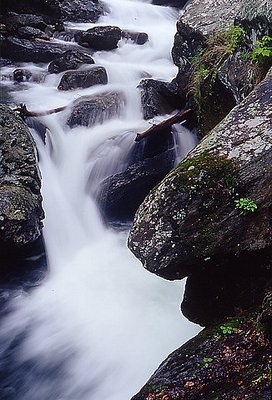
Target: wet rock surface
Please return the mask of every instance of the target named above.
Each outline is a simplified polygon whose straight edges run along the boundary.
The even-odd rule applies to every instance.
[[[118,43],[121,38],[121,30],[119,27],[109,26],[98,26],[85,31],[78,32],[75,36],[75,40],[82,46],[90,48],[94,50],[112,50],[116,48]]]
[[[3,57],[9,58],[14,61],[38,62],[49,62],[56,58],[67,51],[71,47],[63,45],[40,40],[34,40],[22,39],[15,37],[6,37],[2,42],[2,47],[1,49]]]
[[[59,21],[93,22],[96,22],[100,15],[106,11],[105,6],[97,0],[75,0],[71,1],[67,0],[20,0],[20,2],[15,0],[2,0],[1,5],[1,10],[4,15],[8,12],[27,13],[43,17],[47,23],[53,23]]]
[[[173,167],[174,166],[175,156],[171,150],[170,150],[156,156],[140,161],[128,166],[124,172],[117,174],[106,179],[102,183],[100,189],[100,194],[98,198],[98,203],[104,217],[107,222],[131,222],[137,209],[151,189],[158,184]]]
[[[68,71],[64,73],[58,86],[58,90],[70,90],[78,88],[87,88],[91,86],[102,84],[107,84],[108,80],[106,71],[104,67],[94,67],[90,70],[74,71]]]
[[[245,260],[257,251],[271,251],[272,203],[271,176],[272,172],[271,163],[272,152],[270,108],[272,69],[264,81],[238,106],[191,152],[189,157],[185,160],[165,178],[155,191],[151,192],[137,212],[129,240],[129,247],[142,262],[148,270],[169,279],[175,279],[193,275],[196,270],[204,267],[206,262],[210,271],[220,268],[227,269],[229,264],[235,262],[236,268],[240,268]],[[235,199],[247,198],[257,205],[255,212],[244,213],[235,203]],[[262,272],[260,267],[260,277]]]
[[[126,30],[122,30],[122,32],[121,34],[123,39],[128,39],[135,43],[139,45],[141,45],[145,44],[148,40],[148,34],[144,32],[134,32]]]
[[[68,119],[67,124],[72,128],[78,126],[92,126],[114,117],[120,113],[124,101],[123,97],[121,93],[112,92],[110,93],[106,93],[103,95],[99,95],[91,97],[81,97],[75,104],[72,109],[71,114]]]
[[[269,373],[271,362],[270,350],[271,340],[269,333],[269,325],[272,319],[262,322],[262,313],[266,311],[269,293],[265,299],[263,309],[255,309],[248,313],[238,315],[237,318],[224,320],[219,324],[205,329],[195,337],[170,355],[159,367],[139,393],[134,396],[133,400],[179,399],[190,400],[198,400],[203,397],[207,400],[221,400],[254,398],[269,400],[272,394]]]
[[[94,64],[94,60],[93,59],[90,55],[83,52],[79,50],[68,50],[63,54],[58,57],[48,65],[48,72],[56,74],[65,71],[69,69],[77,69],[80,65],[85,64]]]
[[[174,83],[170,83],[156,80],[152,79],[143,79],[138,86],[141,92],[141,101],[144,119],[150,119],[157,115],[167,114],[170,113],[176,109],[180,109],[181,105],[180,98],[177,92],[177,87]]]
[[[72,50],[69,50],[55,59],[55,60],[50,63],[48,67],[48,71],[51,73],[59,73],[68,70],[77,69],[80,65],[85,64],[94,64],[94,61],[92,57],[88,54],[76,49]]]
[[[1,256],[10,251],[14,253],[19,249],[23,249],[25,245],[33,243],[41,236],[42,220],[44,216],[41,203],[42,199],[40,192],[40,187],[41,183],[35,155],[35,146],[27,127],[24,122],[11,111],[7,106],[0,105],[0,123],[1,129],[0,152],[1,156],[0,171],[0,223],[1,227],[0,232],[0,240]]]

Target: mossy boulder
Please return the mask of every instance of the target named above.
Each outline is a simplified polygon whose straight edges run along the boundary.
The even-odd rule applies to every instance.
[[[238,272],[247,258],[258,252],[260,266],[267,253],[271,254],[272,239],[271,235],[272,225],[272,189],[271,185],[272,173],[271,106],[272,68],[266,78],[240,105],[235,107],[227,117],[204,139],[198,145],[149,195],[140,207],[136,215],[129,239],[129,247],[148,270],[168,279],[179,279],[189,275],[188,284],[195,273],[205,268],[210,271],[227,270],[229,265],[235,265]],[[235,203],[235,199],[246,198],[258,206],[254,212],[243,213]],[[194,315],[190,315],[191,319],[206,324],[218,318],[218,315],[204,315],[194,310]],[[227,315],[234,314],[236,306],[232,300],[230,291],[228,300],[231,306],[227,311]],[[260,277],[265,272],[260,268]]]
[[[42,203],[42,197],[40,191],[41,181],[36,159],[34,142],[30,135],[26,124],[12,111],[6,105],[0,105],[0,126],[1,130],[0,137],[0,243],[1,257],[8,253],[15,254],[27,246],[39,239],[41,235],[43,214]]]
[[[177,31],[172,52],[174,63],[180,68],[175,80],[178,85],[178,90],[183,103],[189,103],[197,112],[200,130],[203,136],[216,126],[230,111],[235,105],[240,103],[262,79],[268,70],[271,63],[265,66],[252,59],[251,55],[257,40],[271,33],[272,18],[267,6],[261,1],[255,2],[251,8],[243,1],[229,1],[219,0],[216,4],[210,0],[193,0],[188,5],[177,23]]]
[[[134,396],[132,400],[155,400],[159,399],[172,400],[176,399],[183,400],[198,400],[202,398],[206,400],[252,399],[256,398],[264,400],[270,400],[272,395],[271,382],[271,361],[270,350],[271,342],[268,328],[272,319],[264,321],[262,314],[266,309],[266,304],[263,310],[253,308],[249,313],[241,314],[233,319],[227,319],[216,325],[205,329],[194,338],[172,353],[159,367],[139,393]]]

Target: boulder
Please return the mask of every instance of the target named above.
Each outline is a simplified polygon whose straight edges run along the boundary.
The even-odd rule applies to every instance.
[[[148,34],[144,32],[134,32],[126,30],[122,30],[122,32],[121,34],[123,39],[131,40],[132,41],[136,44],[141,45],[145,44],[148,40]]]
[[[17,13],[26,13],[43,17],[47,23],[54,23],[60,21],[87,22],[96,22],[99,17],[107,10],[104,4],[97,0],[40,0],[1,0],[1,11],[4,15],[11,11]]]
[[[19,28],[24,27],[30,27],[35,28],[40,30],[44,30],[47,26],[42,17],[40,16],[29,14],[22,14],[10,13],[6,16],[5,20],[6,26],[8,31],[13,33],[17,31]]]
[[[46,33],[39,29],[27,26],[26,26],[19,28],[17,31],[17,36],[21,38],[29,39],[33,39],[37,38],[45,40],[49,40],[50,38]]]
[[[58,86],[58,90],[70,90],[78,88],[88,88],[88,87],[100,84],[107,84],[108,80],[106,71],[104,67],[98,66],[93,68],[89,70],[75,71],[68,71],[64,73]]]
[[[82,97],[77,101],[75,103],[73,107],[70,115],[66,123],[72,128],[78,126],[92,126],[96,124],[100,124],[109,119],[116,117],[120,112],[122,108],[124,103],[124,99],[122,93],[113,92],[107,93],[90,97],[91,96]]]
[[[65,21],[74,22],[96,22],[100,16],[106,12],[107,10],[104,4],[97,0],[75,0],[71,1],[69,0],[65,0],[59,3],[61,16],[61,20]]]
[[[195,337],[173,352],[158,368],[139,393],[133,396],[132,400],[163,399],[196,400],[203,399],[210,400],[251,399],[255,398],[265,400],[271,399],[272,394],[269,369],[270,363],[269,359],[271,343],[269,329],[271,333],[271,312],[267,311],[268,304],[271,310],[271,301],[272,297],[270,291],[270,301],[267,294],[261,313],[256,307],[248,313],[238,315],[233,319],[222,320],[220,324],[205,329]]]
[[[157,115],[167,114],[170,113],[176,109],[181,109],[181,105],[180,98],[177,92],[177,85],[165,82],[152,79],[143,79],[138,86],[141,92],[141,102],[144,118],[145,119],[150,119]]]
[[[111,26],[98,26],[85,31],[81,31],[75,35],[75,40],[82,46],[90,48],[94,50],[112,50],[117,48],[118,43],[121,38],[121,30],[119,27]]]
[[[139,206],[152,188],[158,184],[174,166],[175,159],[175,155],[173,151],[169,150],[165,152],[150,158],[145,159],[128,166],[124,172],[111,176],[103,181],[100,186],[100,193],[98,197],[98,206],[100,207],[102,214],[107,222],[125,222],[132,221],[136,211]]]
[[[59,56],[48,65],[48,71],[51,73],[59,73],[68,70],[77,69],[80,65],[85,64],[94,64],[94,61],[92,57],[88,54],[79,50],[69,50]]]
[[[272,176],[272,151],[270,110],[271,102],[272,68],[262,83],[216,127],[211,132],[162,182],[145,200],[137,212],[129,239],[129,247],[149,271],[168,279],[179,279],[189,275],[188,282],[195,272],[208,269],[211,275],[221,267],[222,275],[231,265],[237,269],[236,276],[251,257],[258,252],[259,256],[259,270],[260,278],[264,277],[264,272],[261,266],[266,264],[266,253],[271,254],[272,238],[271,234],[272,224],[271,212],[272,202],[271,180]],[[235,312],[237,300],[234,305],[231,289],[228,298],[231,310],[227,310],[227,316]],[[208,317],[196,313],[191,319],[199,321]],[[218,315],[209,317],[214,320]],[[252,273],[249,265],[248,274]],[[240,280],[238,285],[244,285]],[[218,284],[214,280],[213,285]]]
[[[8,37],[3,40],[1,44],[2,49],[2,56],[10,59],[14,61],[37,62],[35,63],[44,62],[46,63],[51,61],[59,56],[72,47],[59,44],[49,42],[41,40],[35,40],[21,39],[14,37]]]
[[[0,124],[1,128],[0,147],[1,160],[0,167],[0,241],[1,257],[7,252],[15,253],[26,246],[31,244],[40,238],[42,227],[41,221],[44,217],[42,206],[42,199],[40,191],[41,182],[35,154],[35,145],[26,125],[20,118],[5,105],[0,105]]]
[[[184,14],[179,19],[172,52],[174,63],[180,68],[176,80],[181,98],[197,111],[200,129],[203,136],[222,120],[234,106],[243,100],[265,75],[267,70],[251,60],[250,54],[256,43],[255,38],[259,39],[264,35],[270,34],[272,19],[268,4],[259,0],[250,7],[250,2],[236,1],[230,1],[220,0],[215,3],[208,0],[194,0],[186,6]],[[242,32],[232,30],[235,25],[237,30],[242,28]]]

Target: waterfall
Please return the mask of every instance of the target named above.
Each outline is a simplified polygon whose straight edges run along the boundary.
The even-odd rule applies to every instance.
[[[83,96],[115,91],[121,92],[125,99],[125,104],[116,117],[90,127],[67,128],[66,122],[69,111],[40,118],[47,128],[46,143],[32,130],[38,147],[45,212],[44,233],[49,269],[47,276],[40,285],[30,291],[15,290],[2,318],[0,332],[0,393],[8,400],[127,400],[137,392],[165,357],[197,332],[198,328],[186,320],[181,314],[179,308],[182,296],[183,282],[168,282],[146,271],[126,247],[127,231],[108,228],[104,225],[95,201],[91,194],[103,179],[126,168],[126,157],[134,145],[135,133],[147,129],[148,123],[143,120],[140,104],[140,95],[137,86],[144,76],[170,81],[177,71],[171,60],[170,51],[174,37],[177,12],[167,7],[155,6],[143,1],[106,0],[110,12],[99,20],[98,25],[115,25],[124,29],[147,32],[150,40],[141,47],[123,38],[116,50],[95,52],[94,57],[96,64],[106,68],[109,79],[108,85],[99,85],[89,88],[63,92],[56,89],[62,74],[45,75],[41,82],[25,82],[25,90],[12,92],[15,101],[25,103],[30,110],[44,110],[69,104]],[[184,128],[180,126],[175,129],[177,160],[181,159],[195,145],[195,138]],[[48,65],[36,66],[29,63],[20,66],[43,73]],[[70,24],[69,28],[86,30],[95,24]],[[3,295],[8,295],[9,288],[3,288]]]

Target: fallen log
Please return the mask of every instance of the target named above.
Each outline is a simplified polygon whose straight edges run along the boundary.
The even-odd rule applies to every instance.
[[[145,131],[141,133],[137,133],[135,140],[135,142],[139,142],[140,141],[151,134],[172,126],[173,124],[178,123],[184,121],[185,117],[189,115],[193,110],[189,108],[190,109],[183,110],[178,112],[178,113],[171,117],[157,124],[155,124],[151,127]]]
[[[45,111],[37,112],[33,112],[28,110],[25,104],[20,104],[20,106],[12,111],[18,112],[19,116],[23,119],[27,117],[37,117],[44,116],[63,111],[66,107],[66,106],[59,107],[57,108]]]

